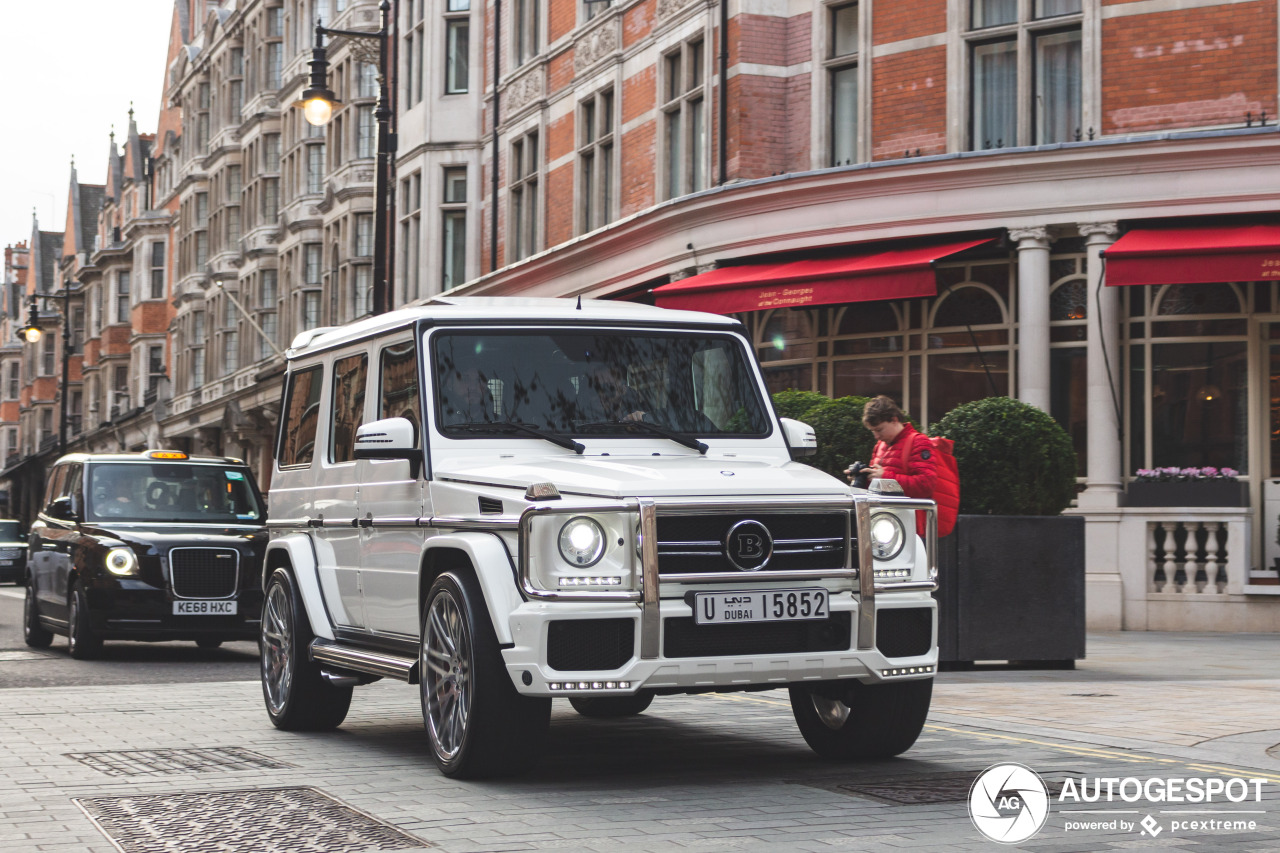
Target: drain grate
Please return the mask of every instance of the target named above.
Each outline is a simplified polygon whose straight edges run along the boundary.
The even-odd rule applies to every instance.
[[[304,787],[161,795],[75,799],[77,804],[122,853],[350,853],[427,847],[427,843],[350,807],[314,789]]]
[[[246,749],[235,747],[218,748],[195,748],[71,753],[67,756],[110,776],[142,776],[175,774],[288,768],[292,765],[276,761]]]
[[[947,803],[967,801],[974,781],[982,771],[976,770],[861,780],[856,782],[840,782],[817,785],[828,790],[897,805],[918,805]],[[1051,794],[1058,792],[1067,773],[1062,770],[1039,774],[1045,781]]]

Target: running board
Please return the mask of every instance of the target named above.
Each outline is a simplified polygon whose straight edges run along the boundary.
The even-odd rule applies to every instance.
[[[311,645],[311,656],[314,661],[352,671],[393,678],[413,684],[419,683],[418,659],[387,652],[344,646],[329,640],[316,638]]]

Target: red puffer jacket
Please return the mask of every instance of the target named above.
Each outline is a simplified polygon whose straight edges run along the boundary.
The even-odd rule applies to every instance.
[[[891,445],[882,441],[877,443],[873,452],[871,464],[884,466],[885,478],[896,480],[901,486],[906,497],[936,499],[934,492],[938,482],[938,475],[931,441],[910,424],[906,424]],[[923,537],[925,533],[925,513],[917,512],[917,532]]]

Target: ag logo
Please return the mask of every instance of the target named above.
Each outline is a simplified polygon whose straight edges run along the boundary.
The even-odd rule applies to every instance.
[[[767,528],[760,522],[752,520],[743,520],[733,525],[726,535],[724,543],[724,552],[728,560],[738,569],[744,571],[756,571],[764,567],[772,556],[773,546],[773,539]]]
[[[1022,842],[1034,836],[1044,825],[1049,811],[1049,796],[1044,782],[1035,772],[1020,764],[1008,763],[992,766],[979,775],[972,786],[969,799],[969,811],[975,827],[990,840],[1010,844]]]

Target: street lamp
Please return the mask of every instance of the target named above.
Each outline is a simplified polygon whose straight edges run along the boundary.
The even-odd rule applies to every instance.
[[[33,293],[29,295],[27,324],[18,330],[18,335],[28,342],[34,344],[40,341],[44,331],[39,323],[37,299],[60,301],[61,305],[62,320],[61,324],[63,349],[62,370],[60,389],[59,456],[66,454],[66,434],[68,414],[68,405],[69,369],[71,350],[71,338],[69,302],[71,296],[68,291],[61,294],[49,294]]]
[[[335,106],[340,103],[327,83],[328,64],[324,36],[337,36],[378,41],[379,90],[374,113],[378,127],[375,183],[375,205],[373,276],[373,315],[384,313],[391,308],[391,294],[388,282],[391,270],[392,231],[387,220],[393,208],[394,185],[392,179],[395,145],[389,90],[389,42],[391,30],[389,24],[390,0],[380,2],[380,18],[378,31],[356,31],[325,28],[317,21],[310,70],[309,84],[295,105],[301,107],[305,119],[314,126],[323,126],[331,119]]]

